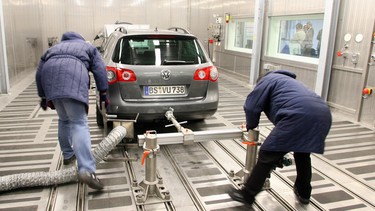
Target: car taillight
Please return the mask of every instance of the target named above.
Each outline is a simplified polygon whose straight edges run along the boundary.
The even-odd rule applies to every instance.
[[[108,66],[106,67],[107,73],[107,79],[109,84],[112,84],[116,82],[131,82],[136,81],[136,77],[135,73],[131,70],[130,69],[118,68]]]
[[[107,66],[107,79],[109,84],[112,84],[116,82],[116,77],[117,79],[116,75],[116,71],[113,67],[113,69],[111,68],[110,70]]]
[[[194,80],[209,80],[214,82],[218,80],[219,74],[217,68],[213,66],[210,66],[208,67],[196,70],[194,76]]]

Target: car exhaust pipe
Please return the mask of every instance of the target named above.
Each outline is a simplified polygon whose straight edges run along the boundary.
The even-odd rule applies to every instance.
[[[76,166],[73,167],[56,171],[46,172],[39,172],[23,173],[11,175],[0,177],[0,192],[7,191],[24,187],[47,186],[61,184],[70,182],[77,181],[78,175],[78,171]],[[127,130],[122,126],[118,126],[113,129],[99,144],[93,152],[93,156],[95,159],[96,163],[101,162],[108,153],[126,136]]]

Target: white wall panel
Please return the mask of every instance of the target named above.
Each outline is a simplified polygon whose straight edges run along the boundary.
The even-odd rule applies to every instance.
[[[66,21],[66,31],[74,31],[80,33],[85,39],[90,40],[94,37],[93,34],[95,33],[94,30],[94,9],[95,1],[85,0],[66,0],[65,3],[66,11],[65,15]]]
[[[223,56],[221,59],[221,66],[219,67],[226,69],[224,70],[229,70],[234,72],[236,71],[235,68],[235,64],[237,56],[232,54],[230,54]]]
[[[122,20],[121,17],[122,2],[125,2],[122,0],[103,0],[101,1],[95,1],[93,19],[94,26],[94,30],[95,34],[99,32],[103,27],[104,23],[105,24],[115,23],[117,21],[128,21],[126,20]]]
[[[208,6],[207,6],[210,1],[213,5],[212,1],[202,0],[190,0],[191,14],[191,23],[190,21],[191,28],[190,32],[197,36],[202,42],[207,41],[208,39],[208,31],[207,29],[210,21],[213,14],[210,14],[209,11]]]
[[[189,13],[189,4],[188,6],[189,1],[187,0],[170,0],[170,11],[171,15],[170,22],[170,26],[177,26],[182,27],[187,29],[189,25],[188,24],[188,20],[189,16],[188,11]]]
[[[239,1],[238,5],[237,3],[238,10],[238,14],[246,14],[252,16],[254,16],[255,8],[255,0],[247,0],[245,1]]]
[[[338,69],[334,68],[331,73],[332,75],[330,85],[330,91],[328,97],[329,102],[334,103],[332,104],[338,105],[349,113],[354,115],[360,102],[356,98],[355,96],[360,96],[362,88],[361,81],[362,76],[360,72],[351,71],[348,69],[344,70],[342,69]]]
[[[309,0],[270,0],[268,6],[268,11],[267,11],[270,16],[288,15],[295,14],[301,14],[312,13],[316,12],[319,13],[324,12],[324,4],[325,6],[324,0],[313,0],[315,1]]]
[[[15,48],[14,44],[15,44],[13,35],[15,32],[14,26],[15,22],[13,20],[13,10],[11,9],[12,5],[7,1],[3,0],[3,9],[4,25],[5,37],[6,47],[5,45],[7,55],[8,69],[8,74],[10,81],[10,86],[12,86],[12,81],[16,76],[17,74],[16,69]]]
[[[199,32],[197,23],[199,23],[200,19],[200,15],[198,3],[199,3],[199,0],[190,0],[190,13],[189,28],[190,32],[195,34]]]
[[[251,60],[250,56],[246,56],[248,57],[237,57],[235,63],[235,70],[234,72],[239,74],[249,76],[247,75],[250,69],[251,68],[249,68],[251,64]]]
[[[62,33],[66,31],[66,9],[64,1],[54,0],[41,0],[40,3],[40,23],[42,30],[42,34],[41,41],[43,52],[48,48],[48,37],[57,37],[60,41]],[[32,24],[37,25],[38,23]]]
[[[150,24],[148,23],[147,22],[147,15],[146,13],[147,9],[144,0],[120,0],[120,4],[116,4],[120,9],[120,20],[125,22],[129,22],[135,24]]]
[[[41,49],[37,46],[41,43],[40,37],[41,31],[39,21],[40,20],[38,6],[38,0],[29,0],[7,1],[4,0],[3,3],[6,46],[8,61],[8,72],[10,80],[10,85],[22,78],[22,72],[27,69],[34,67],[39,60],[38,53]]]
[[[146,8],[146,22],[153,28],[157,27],[158,28],[162,29],[163,28],[168,28],[171,24],[171,12],[170,14],[171,7],[169,3],[169,0],[161,0],[157,1],[151,0],[144,0],[144,5]]]

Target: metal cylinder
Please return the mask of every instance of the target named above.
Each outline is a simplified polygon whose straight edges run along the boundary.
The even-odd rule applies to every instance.
[[[253,129],[254,130],[249,130],[248,133],[248,140],[252,142],[258,142],[259,136],[259,130]]]
[[[150,131],[146,131],[145,138],[146,141],[145,142],[144,149],[147,150],[153,150],[158,148],[157,142],[157,138],[156,131],[154,130]]]
[[[146,183],[153,184],[149,186],[149,192],[154,194],[156,186],[155,185],[157,179],[156,176],[156,160],[153,156],[153,158],[147,158],[145,166],[146,170],[145,181]]]
[[[150,152],[146,158],[145,167],[145,181],[152,183],[156,181],[157,180],[156,175],[156,154],[159,148],[158,144],[157,146],[156,131],[147,131],[145,135],[145,140],[144,150],[146,150],[150,151]]]
[[[244,181],[246,181],[250,174],[252,170],[256,163],[257,155],[258,141],[259,135],[259,131],[257,130],[249,130],[248,132],[248,136],[249,144],[247,144],[247,149],[244,171],[245,175],[244,176]]]
[[[182,132],[181,131],[183,128],[180,124],[176,119],[174,115],[173,116],[173,111],[174,111],[171,107],[170,110],[168,110],[165,114],[166,118],[170,121],[171,121],[178,131],[178,132]]]

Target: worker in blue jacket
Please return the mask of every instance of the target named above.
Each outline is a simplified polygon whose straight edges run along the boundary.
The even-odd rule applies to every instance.
[[[234,199],[250,205],[254,202],[255,197],[261,190],[266,179],[273,167],[279,163],[288,152],[293,152],[296,167],[297,175],[294,185],[294,192],[299,202],[303,204],[308,204],[311,194],[311,179],[312,175],[310,154],[315,153],[322,154],[324,151],[325,139],[331,127],[332,119],[330,109],[320,97],[300,82],[296,80],[296,75],[290,71],[282,70],[268,72],[265,76],[259,78],[257,84],[254,89],[248,96],[244,105],[244,109],[246,116],[246,126],[248,130],[252,130],[258,126],[261,112],[264,112],[268,118],[275,126],[262,145],[259,151],[258,160],[244,186],[241,190],[235,190],[228,194]]]
[[[45,110],[49,107],[56,110],[59,118],[58,123],[58,138],[64,159],[62,164],[67,165],[77,160],[78,166],[78,176],[79,180],[85,183],[90,187],[94,189],[102,189],[103,185],[96,175],[96,163],[91,151],[91,141],[87,117],[89,105],[89,89],[90,83],[89,70],[93,73],[98,91],[100,91],[100,100],[105,102],[107,107],[109,102],[106,96],[106,92],[108,87],[105,65],[98,50],[90,44],[85,42],[84,38],[80,35],[74,32],[67,32],[62,35],[61,42],[48,49],[41,58],[36,74],[36,82],[38,91],[38,95],[42,98],[40,105]]]

